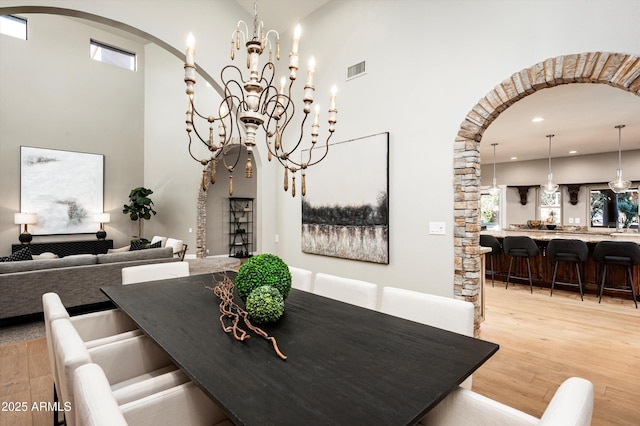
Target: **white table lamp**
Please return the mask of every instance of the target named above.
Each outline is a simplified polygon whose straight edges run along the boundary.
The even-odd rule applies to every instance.
[[[20,225],[24,225],[24,228],[22,232],[19,237],[20,242],[23,244],[29,244],[32,240],[32,235],[28,231],[28,224],[37,224],[37,213],[25,213],[21,212],[14,214],[14,223]]]
[[[110,221],[110,213],[106,213],[102,212],[104,213],[96,214],[94,218],[96,220],[95,221],[100,223],[100,228],[98,232],[97,231],[96,236],[99,240],[103,240],[105,239],[107,234],[106,233],[104,229],[104,223],[109,223]]]

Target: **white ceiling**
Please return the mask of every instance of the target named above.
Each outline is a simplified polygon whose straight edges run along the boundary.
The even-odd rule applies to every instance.
[[[579,83],[562,85],[541,90],[520,100],[499,115],[484,133],[480,146],[481,159],[485,163],[493,162],[493,143],[499,143],[496,147],[496,162],[509,162],[513,156],[521,161],[548,158],[548,134],[556,134],[552,139],[552,157],[560,157],[618,151],[618,131],[613,127],[618,124],[627,125],[622,131],[622,150],[640,149],[640,97],[625,91],[602,84]],[[260,0],[258,4],[258,18],[264,22],[266,29],[274,29],[280,32],[291,30],[296,24],[331,0]],[[254,12],[254,0],[234,0],[252,16]],[[543,117],[544,121],[537,123],[530,121],[535,117]],[[577,154],[569,154],[574,149]]]
[[[258,9],[258,16],[259,20],[263,21],[266,29],[274,29],[280,32],[291,30],[304,18],[331,0],[262,0],[257,3]],[[253,16],[254,12],[254,0],[234,0],[239,4],[249,13]]]
[[[603,84],[578,83],[563,85],[545,89],[530,95],[517,102],[499,115],[497,119],[486,129],[481,141],[481,158],[484,163],[493,162],[493,150],[492,143],[499,143],[496,147],[496,162],[513,161],[509,158],[517,155],[518,161],[548,158],[548,134],[555,134],[551,142],[551,158],[618,151],[618,131],[614,126],[621,124],[627,125],[622,130],[622,150],[640,149],[640,97],[620,89]],[[530,121],[535,117],[543,117],[544,121],[537,123]],[[569,154],[570,150],[576,150],[577,154]]]
[[[627,125],[622,131],[622,150],[640,149],[640,97],[625,91],[602,84],[585,84],[568,84],[542,90],[526,97],[502,112],[484,133],[480,147],[481,159],[485,162],[493,162],[493,149],[490,143],[496,143],[496,162],[508,162],[514,155],[520,161],[548,158],[548,134],[556,134],[552,139],[552,157],[559,157],[617,151],[618,143],[618,130],[613,127],[618,124]],[[260,0],[258,4],[258,15],[268,29],[272,28],[282,32],[292,29],[298,22],[331,0]],[[249,13],[253,16],[254,0],[235,0]],[[531,121],[533,117],[543,117],[544,121],[537,123]],[[577,154],[569,154],[574,149]]]

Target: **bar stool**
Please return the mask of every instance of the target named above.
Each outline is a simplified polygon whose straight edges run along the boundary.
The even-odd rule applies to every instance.
[[[503,251],[502,246],[497,238],[491,235],[480,235],[480,246],[487,247],[491,248],[493,250],[488,254],[490,261],[491,272],[492,282],[493,287],[495,283],[495,278],[494,257],[502,253]],[[498,257],[498,261],[500,261],[500,257]],[[502,268],[499,270],[502,271]]]
[[[546,253],[550,261],[554,262],[554,267],[550,295],[552,296],[555,284],[557,270],[559,262],[561,261],[574,263],[576,268],[578,280],[578,286],[580,291],[581,299],[583,301],[583,289],[580,270],[582,263],[587,260],[589,252],[588,247],[584,241],[575,239],[553,239],[548,244]],[[567,284],[571,286],[576,284]]]
[[[628,278],[631,291],[636,309],[638,308],[637,303],[633,277],[632,272],[632,265],[640,265],[640,246],[632,242],[608,241],[602,241],[596,245],[593,255],[594,260],[598,263],[602,263],[604,266],[599,294],[599,304],[603,293],[608,266],[613,265],[626,266],[626,275]],[[619,290],[622,288],[615,288]]]
[[[530,258],[538,256],[540,252],[537,245],[532,238],[525,236],[508,236],[503,239],[503,251],[510,257],[510,261],[508,274],[505,288],[508,288],[513,261],[515,257],[525,258],[526,260],[531,294],[532,292],[532,282],[530,262]]]

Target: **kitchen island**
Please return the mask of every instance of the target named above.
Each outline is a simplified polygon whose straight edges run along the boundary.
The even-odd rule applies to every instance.
[[[533,280],[535,285],[550,288],[553,271],[553,264],[547,259],[546,250],[549,241],[556,238],[583,240],[589,248],[589,258],[582,266],[581,273],[585,293],[597,293],[601,279],[602,267],[593,260],[592,255],[594,247],[601,241],[626,241],[640,244],[640,234],[634,230],[630,232],[615,232],[614,230],[590,231],[581,232],[577,231],[532,229],[506,229],[501,231],[482,231],[482,234],[493,235],[502,243],[505,236],[527,236],[533,239],[540,249],[540,255],[531,262]],[[570,287],[562,284],[577,284],[577,277],[574,266],[565,262],[561,262],[558,268],[556,280],[556,288],[567,289],[578,291],[577,287]],[[526,272],[526,263],[521,259],[514,259],[511,282],[528,284]],[[625,270],[621,267],[612,267],[608,275],[606,287],[613,283],[620,285],[626,283]],[[495,265],[503,265],[499,275],[505,282],[509,265],[509,257],[503,253],[500,260],[494,259]],[[629,292],[604,288],[604,294],[617,297],[632,298]],[[638,266],[633,268],[633,275],[636,292],[638,295]]]

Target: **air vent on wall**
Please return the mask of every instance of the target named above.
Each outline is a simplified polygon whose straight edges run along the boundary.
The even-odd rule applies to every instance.
[[[347,76],[346,80],[349,80],[360,76],[365,74],[366,72],[365,61],[363,61],[356,64],[349,67],[348,66],[347,72]]]

